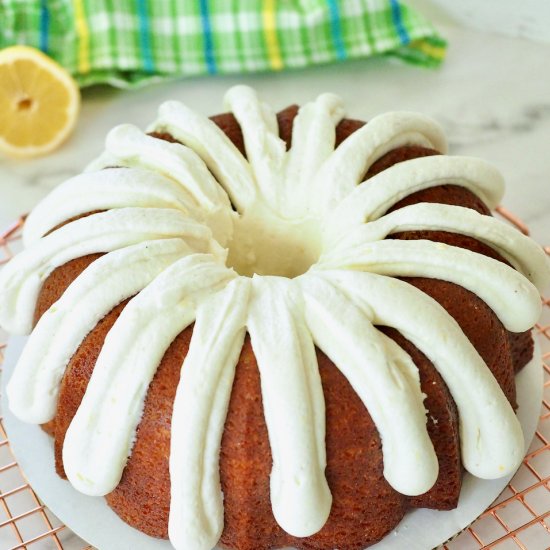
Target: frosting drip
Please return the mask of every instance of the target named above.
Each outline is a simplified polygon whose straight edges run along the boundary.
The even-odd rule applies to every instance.
[[[194,321],[198,303],[211,293],[222,288],[237,275],[210,255],[194,254],[177,261],[167,268],[127,305],[107,336],[81,404],[66,434],[63,450],[63,460],[67,476],[72,485],[83,493],[91,495],[105,495],[117,486],[132,446],[136,428],[139,422],[147,389],[164,354],[175,337]]]
[[[95,169],[108,167],[114,165],[141,168],[160,173],[178,183],[188,193],[193,205],[190,210],[196,217],[212,230],[214,238],[223,245],[231,234],[233,213],[227,195],[195,152],[178,144],[168,143],[146,135],[134,126],[127,124],[116,127],[108,134],[106,142],[107,158],[98,160],[95,164]]]
[[[188,146],[197,153],[229,195],[238,212],[242,212],[256,201],[256,184],[249,164],[228,137],[220,131],[216,124],[208,118],[196,112],[179,102],[173,101],[167,101],[160,106],[158,120],[150,127],[150,131],[168,132],[179,141]]]
[[[23,231],[24,242],[27,247],[66,220],[91,212],[131,206],[143,208],[169,208],[178,210],[197,219],[191,195],[181,185],[157,173],[141,169],[125,169],[113,168],[97,173],[84,173],[66,181],[56,188],[36,206],[26,219]]]
[[[379,173],[354,188],[327,217],[327,235],[334,240],[356,225],[378,219],[388,210],[405,197],[415,192],[442,184],[451,184],[465,187],[481,198],[491,208],[495,208],[501,199],[504,191],[504,183],[501,175],[495,168],[482,160],[468,157],[451,157],[442,155],[417,158],[404,162],[398,163]]]
[[[391,150],[404,145],[417,145],[435,149],[443,153],[447,153],[447,145],[445,137],[441,129],[435,122],[420,114],[405,112],[393,112],[379,115],[350,136],[321,164],[316,172],[316,183],[312,189],[315,209],[322,218],[355,189],[372,164],[379,158]]]
[[[296,287],[290,280],[277,277],[255,277],[252,282],[252,297],[247,325],[260,373],[263,405],[273,460],[270,484],[271,499],[274,516],[281,527],[294,536],[303,537],[311,535],[321,529],[329,516],[332,499],[324,474],[326,465],[325,436],[325,412],[323,392],[313,342],[303,318],[302,298]]]
[[[181,380],[178,386],[173,410],[170,463],[171,495],[172,506],[170,511],[169,528],[170,539],[176,547],[187,548],[191,540],[193,549],[211,550],[217,543],[223,530],[223,501],[220,484],[218,460],[223,430],[231,393],[235,369],[244,340],[250,289],[250,279],[239,278],[230,282],[225,289],[207,299],[198,306],[191,344],[183,365]]]
[[[25,231],[26,249],[0,272],[0,324],[13,332],[31,332],[36,300],[44,280],[58,265],[93,252],[107,253],[89,266],[39,321],[8,386],[10,406],[17,416],[31,422],[44,422],[54,415],[59,383],[70,357],[100,317],[126,298],[134,295],[108,334],[81,405],[67,432],[62,456],[69,480],[80,492],[103,496],[117,486],[131,450],[150,381],[167,349],[178,333],[195,321],[189,352],[183,365],[172,418],[170,539],[177,549],[207,550],[215,545],[223,529],[223,506],[218,467],[220,445],[235,369],[246,330],[250,335],[260,372],[262,399],[273,460],[270,488],[274,518],[285,531],[300,538],[320,531],[329,516],[332,498],[325,476],[325,406],[314,344],[325,352],[349,381],[372,416],[382,440],[385,478],[397,491],[413,496],[427,491],[437,479],[438,463],[428,434],[418,371],[408,354],[374,327],[379,324],[396,328],[432,361],[450,389],[459,411],[462,460],[466,469],[478,477],[493,478],[510,474],[522,460],[523,440],[518,420],[492,374],[452,317],[434,300],[395,276],[426,276],[450,281],[471,290],[488,304],[509,331],[525,331],[535,323],[540,311],[539,290],[550,282],[547,258],[537,245],[500,221],[457,206],[417,204],[386,214],[388,209],[410,193],[445,183],[464,186],[494,208],[503,194],[503,180],[496,170],[482,161],[464,157],[433,156],[402,162],[362,182],[370,166],[384,154],[401,145],[419,145],[446,152],[446,141],[438,125],[421,115],[399,111],[375,117],[335,149],[335,127],[345,114],[340,99],[327,93],[301,108],[294,121],[291,150],[279,136],[275,112],[243,85],[228,91],[225,101],[243,129],[247,160],[213,122],[175,100],[164,104],[150,130],[169,133],[182,143],[170,143],[148,136],[132,125],[117,126],[107,137],[106,151],[85,173],[58,187],[30,216]],[[466,234],[492,247],[517,269],[470,251],[429,241],[399,241],[385,238],[393,233],[412,230],[436,230]],[[69,218],[85,215],[60,227]]]
[[[384,462],[384,476],[393,488],[403,494],[416,495],[426,492],[435,483],[438,473],[437,458],[426,430],[426,419],[417,368],[408,355],[392,341],[374,328],[371,321],[374,316],[367,308],[363,311],[350,299],[319,277],[306,275],[300,279],[300,286],[305,296],[307,325],[317,344],[331,359],[346,377],[367,408],[380,433]]]
[[[207,227],[188,218],[180,212],[168,209],[130,207],[110,210],[84,217],[67,224],[30,245],[5,266],[0,273],[0,324],[12,333],[25,334],[31,331],[36,301],[43,282],[56,268],[73,259],[94,253],[111,251],[148,240],[172,238],[183,238],[187,244],[197,251],[214,251],[219,257],[224,257],[223,249],[211,237],[211,232]]]
[[[475,476],[488,479],[502,477],[515,471],[523,458],[523,436],[518,419],[491,372],[455,321],[437,302],[414,287],[400,280],[373,274],[339,270],[318,274],[340,288],[356,306],[371,314],[373,324],[393,327],[399,331],[429,358],[442,376],[456,402],[459,414],[462,462],[466,469]],[[331,335],[327,335],[330,339],[339,340]]]
[[[86,336],[105,315],[119,303],[139,292],[152,281],[167,267],[177,259],[192,252],[182,239],[167,239],[156,241],[147,241],[111,252],[92,263],[69,287],[58,301],[42,315],[27,343],[7,387],[11,410],[20,418],[32,423],[45,423],[54,419],[60,382],[68,362]]]

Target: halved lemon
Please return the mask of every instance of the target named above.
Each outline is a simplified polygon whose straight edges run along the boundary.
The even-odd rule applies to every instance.
[[[76,123],[80,105],[80,94],[77,84],[67,71],[57,63],[37,49],[25,46],[13,46],[0,51],[0,151],[12,156],[27,157],[48,153],[60,145],[72,131]]]

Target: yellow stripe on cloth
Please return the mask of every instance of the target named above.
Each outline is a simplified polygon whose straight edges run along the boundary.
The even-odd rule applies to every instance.
[[[273,70],[283,70],[283,62],[279,43],[277,35],[276,8],[277,0],[264,0],[262,10],[262,18],[266,42],[268,58],[270,65]]]
[[[78,36],[79,45],[78,58],[78,72],[82,74],[90,73],[90,32],[85,14],[84,4],[84,0],[73,0],[76,28]]]
[[[411,47],[429,56],[439,60],[443,59],[445,55],[446,49],[444,46],[438,46],[432,45],[427,42],[423,40],[418,40],[410,43],[410,47]]]

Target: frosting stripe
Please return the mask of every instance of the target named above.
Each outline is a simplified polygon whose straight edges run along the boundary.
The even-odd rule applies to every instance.
[[[228,194],[238,211],[242,212],[256,200],[257,190],[253,174],[247,161],[236,147],[220,128],[212,121],[190,109],[182,103],[175,101],[167,101],[160,106],[157,121],[150,127],[151,131],[170,133],[174,138],[191,148],[198,154]]]
[[[344,115],[342,100],[333,94],[323,94],[314,102],[309,103],[300,108],[298,113],[293,122],[292,141],[292,146],[287,155],[287,160],[285,178],[285,188],[284,215],[300,217],[306,214],[311,192],[311,184],[317,168],[331,155],[334,150],[336,135],[335,128]]]
[[[176,336],[194,320],[198,300],[226,285],[236,275],[209,255],[193,254],[176,262],[166,269],[149,285],[128,303],[107,336],[81,404],[67,432],[63,449],[63,461],[68,479],[77,490],[90,495],[105,495],[117,486],[133,444],[135,434],[142,412],[147,389],[164,354]]]
[[[318,269],[341,269],[366,271],[394,277],[425,277],[438,279],[454,283],[463,287],[480,297],[494,312],[506,328],[513,332],[522,332],[532,327],[539,318],[541,310],[540,296],[535,286],[519,272],[501,262],[466,249],[426,240],[401,241],[396,239],[358,244],[347,249],[337,250],[321,259]]]
[[[381,240],[394,233],[420,230],[452,232],[472,237],[489,246],[500,254],[541,291],[550,283],[550,272],[548,268],[548,259],[542,248],[534,241],[513,227],[490,216],[482,215],[471,209],[458,206],[426,203],[417,203],[392,212],[373,222],[356,226],[343,236],[335,249],[342,250]]]
[[[189,148],[177,143],[170,143],[148,136],[135,126],[128,124],[123,124],[112,129],[109,133],[106,140],[106,151],[131,166],[140,167],[151,169],[174,179],[184,186],[202,208],[211,208],[217,206],[219,202],[229,204],[224,192],[210,173],[198,155]]]
[[[273,464],[270,481],[270,493],[274,516],[277,522],[287,533],[299,537],[310,536],[322,528],[328,518],[332,502],[332,497],[324,475],[326,465],[324,397],[313,343],[300,311],[300,296],[291,280],[275,277],[256,277],[251,281],[253,287],[248,320],[248,328],[260,373],[264,412],[273,459]]]
[[[248,307],[249,279],[242,278],[232,282],[223,290],[200,305],[198,309],[189,351],[185,359],[175,399],[171,428],[170,473],[171,485],[171,502],[169,522],[169,536],[174,547],[210,550],[216,545],[222,533],[224,512],[219,473],[219,452],[235,371],[244,339],[246,319]]]
[[[152,240],[179,237],[184,239],[186,243],[197,251],[214,251],[223,257],[223,253],[218,245],[211,240],[211,233],[208,228],[191,220],[177,210],[146,208],[123,208],[95,214],[74,221],[65,225],[28,247],[5,266],[0,273],[0,324],[14,333],[25,334],[31,332],[36,301],[44,280],[58,267],[71,260],[93,253],[108,252],[147,240]]]
[[[395,344],[391,343],[372,326],[368,316],[350,300],[321,278],[305,274],[300,280],[306,303],[306,319],[317,346],[325,352],[346,377],[365,405],[373,419],[380,434],[384,461],[384,476],[394,489],[405,495],[419,495],[430,489],[436,481],[438,473],[438,464],[436,455],[426,429],[426,417],[417,369],[408,355]]]
[[[414,287],[400,280],[373,274],[338,270],[324,273],[322,277],[332,282],[358,306],[373,314],[373,324],[393,327],[398,330],[431,360],[449,388],[459,412],[462,462],[467,470],[475,476],[485,479],[499,478],[513,473],[521,462],[524,452],[523,434],[518,419],[491,372],[456,322],[437,302]]]
[[[68,180],[57,187],[36,206],[26,220],[24,227],[24,241],[27,246],[41,237],[66,220],[94,211],[128,207],[157,208],[170,208],[179,210],[193,217],[195,207],[191,196],[177,183],[161,175],[147,170],[130,168],[113,168],[96,173],[84,173]]]
[[[180,239],[167,239],[156,241],[146,241],[111,252],[96,260],[73,281],[59,300],[43,314],[28,340],[7,387],[10,408],[17,417],[26,422],[38,424],[50,421],[55,415],[60,382],[69,361],[86,336],[106,314],[121,302],[139,292],[167,267],[179,258],[191,252],[188,246]]]
[[[482,160],[470,157],[450,156],[441,155],[418,158],[396,164],[357,186],[328,216],[326,226],[327,237],[337,240],[340,235],[347,233],[352,226],[375,220],[382,216],[385,212],[405,197],[418,191],[445,184],[458,185],[464,187],[480,197],[489,208],[495,208],[502,198],[504,190],[504,180],[496,168]]]
[[[263,201],[276,211],[280,211],[280,192],[282,188],[286,158],[286,143],[278,136],[278,126],[276,114],[268,105],[260,102],[254,90],[245,86],[237,86],[230,89],[225,95],[224,103],[233,113],[241,127],[248,161],[256,180],[256,184]]]
[[[131,125],[121,125],[116,127],[108,134],[106,142],[106,153],[89,167],[96,170],[109,166],[141,167],[168,177],[181,185],[189,194],[195,204],[193,216],[201,220],[212,229],[214,238],[224,246],[232,233],[232,219],[233,214],[228,196],[212,175],[202,160],[192,149],[177,143],[171,143],[146,135],[136,127]]]
[[[435,149],[444,153],[447,148],[446,139],[440,127],[432,119],[416,113],[402,112],[393,112],[376,116],[368,123],[349,136],[318,169],[315,181],[314,197],[317,214],[322,216],[334,209],[342,200],[354,190],[373,163],[379,158],[391,150],[404,145],[418,145]]]

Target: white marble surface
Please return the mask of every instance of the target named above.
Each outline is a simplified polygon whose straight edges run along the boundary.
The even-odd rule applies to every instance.
[[[20,214],[27,211],[56,184],[77,173],[101,151],[105,134],[115,124],[128,121],[144,127],[154,118],[157,106],[163,100],[173,98],[181,99],[208,114],[221,111],[221,97],[228,86],[241,82],[254,85],[269,102],[282,108],[292,102],[302,103],[322,91],[332,91],[344,96],[350,115],[365,119],[385,110],[402,109],[422,111],[438,119],[447,131],[452,153],[474,155],[492,161],[505,175],[508,184],[504,205],[515,212],[530,226],[533,236],[542,243],[550,245],[550,70],[550,44],[460,28],[438,8],[432,14],[441,22],[440,27],[450,43],[447,61],[440,70],[432,71],[409,67],[383,59],[348,63],[283,74],[240,77],[210,77],[163,84],[132,92],[121,92],[108,89],[93,89],[85,92],[82,112],[77,130],[69,142],[55,154],[37,160],[20,162],[0,158],[0,228],[6,226]],[[543,548],[545,541],[541,539],[529,548]],[[66,548],[79,548],[80,544],[73,539]],[[0,534],[0,548],[9,543]],[[36,548],[53,548],[46,541]]]
[[[454,22],[468,28],[476,29],[486,32],[491,32],[550,43],[550,2],[546,0],[497,0],[488,0],[484,1],[476,0],[407,0],[407,3],[417,8],[420,12],[430,14],[431,20]]]

